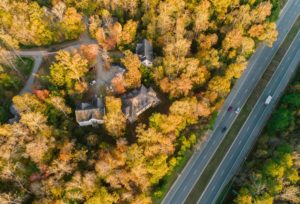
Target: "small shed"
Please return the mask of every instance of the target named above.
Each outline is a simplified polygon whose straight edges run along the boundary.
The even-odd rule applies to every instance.
[[[146,39],[145,39],[140,43],[138,43],[136,49],[136,53],[139,57],[141,61],[141,63],[147,67],[151,67],[153,64],[153,48],[150,42]]]

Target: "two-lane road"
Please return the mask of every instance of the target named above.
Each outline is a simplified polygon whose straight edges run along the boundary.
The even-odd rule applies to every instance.
[[[280,64],[255,105],[233,143],[214,174],[212,178],[199,199],[197,203],[199,204],[216,203],[218,196],[237,170],[241,165],[254,144],[262,129],[278,100],[288,84],[300,62],[300,30],[286,53]],[[264,105],[266,99],[270,94],[273,97],[270,105]]]
[[[180,204],[184,203],[187,197],[192,190],[201,175],[223,139],[225,134],[221,131],[224,126],[229,127],[232,125],[236,117],[236,114],[227,112],[227,108],[231,105],[235,107],[242,107],[245,103],[259,80],[284,40],[300,13],[300,4],[293,0],[289,0],[286,4],[277,23],[277,28],[279,33],[277,41],[274,44],[272,48],[266,46],[262,46],[254,53],[249,62],[248,67],[236,84],[225,102],[223,110],[219,114],[215,127],[210,137],[200,151],[196,151],[191,158],[186,166],[169,191],[162,202],[164,204]]]

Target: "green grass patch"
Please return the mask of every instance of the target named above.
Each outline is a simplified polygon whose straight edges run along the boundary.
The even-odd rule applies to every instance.
[[[206,186],[209,182],[212,176],[218,167],[224,156],[230,147],[232,143],[237,135],[240,129],[248,117],[252,109],[272,76],[284,55],[288,49],[293,40],[297,33],[300,27],[300,17],[299,17],[288,34],[283,43],[277,52],[258,83],[244,106],[241,111],[239,115],[230,129],[214,155],[206,168],[189,195],[185,203],[190,204],[196,203]]]
[[[24,77],[28,77],[30,74],[32,70],[34,64],[34,60],[31,58],[24,57],[20,59],[18,57],[16,64],[17,69],[19,70]]]
[[[219,197],[217,201],[216,200],[216,204],[222,204],[225,200],[233,184],[233,180],[232,178],[228,184],[227,184],[222,192]]]

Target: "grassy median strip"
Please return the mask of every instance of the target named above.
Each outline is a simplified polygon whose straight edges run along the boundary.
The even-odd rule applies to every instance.
[[[232,126],[222,142],[211,160],[189,195],[185,203],[190,204],[196,203],[206,186],[209,182],[212,176],[218,167],[224,156],[228,150],[251,111],[275,71],[292,42],[298,31],[300,27],[300,16],[298,18],[279,49],[270,63],[262,77],[254,89],[246,103],[242,109],[239,115]]]

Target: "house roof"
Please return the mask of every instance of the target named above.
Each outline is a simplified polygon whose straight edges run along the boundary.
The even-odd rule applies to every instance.
[[[142,61],[147,60],[152,61],[153,59],[153,48],[150,42],[146,39],[145,39],[141,42],[143,43],[138,43],[136,49],[136,53],[138,54]]]
[[[156,94],[152,88],[146,88],[143,84],[140,89],[136,89],[122,96],[123,110],[123,111],[127,117],[131,122],[137,119],[137,116],[152,106],[157,105],[155,104],[159,103],[159,99],[157,98]]]
[[[92,109],[80,110],[76,110],[75,113],[77,122],[81,122],[88,121],[92,119],[96,119],[99,120],[103,119],[103,116],[98,108],[94,108]]]
[[[100,120],[103,119],[104,113],[104,106],[103,101],[99,98],[95,98],[90,105],[90,103],[81,103],[75,112],[76,120],[77,122],[81,122],[88,121],[92,119]]]

